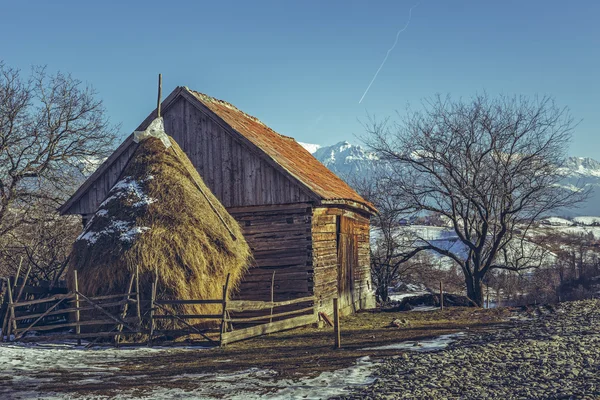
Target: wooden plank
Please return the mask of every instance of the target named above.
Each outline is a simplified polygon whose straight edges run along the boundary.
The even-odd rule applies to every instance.
[[[157,300],[156,299],[155,304],[167,305],[186,304],[223,304],[223,300],[221,299],[217,299],[219,300]]]
[[[259,213],[262,215],[267,216],[271,214],[278,215],[283,211],[294,213],[305,214],[309,215],[312,208],[312,204],[307,202],[295,202],[297,203],[285,204],[280,204],[274,205],[268,204],[251,206],[235,207],[229,207],[228,212],[237,219],[247,217],[254,218]]]
[[[334,325],[334,324],[329,316],[324,312],[319,312],[319,316],[331,327],[335,326]]]
[[[219,314],[182,314],[160,315],[156,315],[157,314],[153,315],[154,320],[155,319],[221,319],[223,315]]]
[[[28,331],[32,328],[43,318],[51,313],[54,308],[55,308],[62,303],[65,299],[62,299],[56,303],[51,307],[46,310],[46,312],[42,314],[24,330],[21,333],[17,338],[18,339],[21,337]]]
[[[49,316],[57,315],[74,312],[78,310],[81,311],[88,311],[96,309],[92,306],[85,307],[72,307],[64,309],[60,309],[49,313],[26,314],[21,316],[16,317],[15,320],[18,321],[32,319],[36,318],[42,315]],[[120,306],[125,304],[129,301],[130,302],[135,302],[135,300],[123,300],[125,301],[113,302],[114,303],[100,304],[104,307],[109,307]],[[58,301],[61,302],[65,299]]]
[[[293,315],[305,313],[309,311],[314,311],[314,306],[304,308],[285,312],[277,313],[261,316],[252,317],[230,318],[225,320],[233,323],[250,322],[270,319],[272,321],[273,318],[281,318],[281,317]]]
[[[313,313],[312,315],[308,315],[296,317],[280,321],[237,330],[230,332],[223,333],[221,341],[223,343],[230,343],[258,336],[266,334],[278,332],[295,328],[308,325],[317,322],[316,317]]]
[[[71,327],[82,326],[105,325],[116,325],[115,321],[110,319],[104,320],[97,319],[99,320],[79,321],[71,322],[59,324],[52,324],[40,326],[36,326],[32,331],[44,331],[57,329]],[[29,328],[19,328],[16,332],[21,332],[26,330]],[[126,321],[132,320],[133,322],[134,318],[127,318]],[[114,336],[114,332],[111,334]]]
[[[114,316],[105,310],[99,305],[86,296],[84,295],[79,292],[76,293],[83,298],[83,299],[96,308],[96,309],[104,314],[114,321],[120,324],[123,324],[123,326],[132,331],[136,331],[132,327],[125,323],[123,319],[118,318]]]
[[[11,307],[16,308],[32,305],[45,303],[63,299],[64,298],[73,298],[75,297],[74,293],[70,293],[68,294],[60,294],[52,296],[47,298],[27,301],[25,301],[17,303],[13,303]]]
[[[73,339],[97,338],[104,337],[111,337],[115,335],[115,331],[110,331],[108,332],[104,332],[82,333],[78,335],[74,334],[49,335],[29,336],[21,338],[19,342],[27,342],[50,341],[57,340],[61,341]],[[131,335],[136,334],[141,332],[137,331],[135,332],[122,332],[121,336],[122,335]]]
[[[290,300],[275,302],[270,302],[242,300],[232,300],[228,301],[227,306],[227,311],[238,312],[249,311],[264,310],[269,309],[272,307],[278,307],[282,306],[295,304],[312,301],[312,302],[316,301],[314,296],[309,296]]]

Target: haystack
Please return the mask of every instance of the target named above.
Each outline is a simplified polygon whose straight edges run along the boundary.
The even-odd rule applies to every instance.
[[[245,272],[250,260],[250,251],[239,226],[205,184],[185,154],[173,139],[163,134],[162,140],[156,137],[143,137],[119,179],[74,244],[69,265],[69,286],[73,288],[73,269],[78,271],[79,291],[87,296],[126,293],[129,280],[139,266],[141,300],[149,300],[152,282],[158,276],[157,299],[222,299],[222,288],[229,273],[229,294],[235,290]],[[220,312],[220,306],[208,305],[182,305],[173,310],[181,314],[203,314]]]

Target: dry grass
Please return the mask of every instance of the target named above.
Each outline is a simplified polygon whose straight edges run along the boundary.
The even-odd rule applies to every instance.
[[[103,203],[83,233],[94,236],[95,242],[84,239],[77,240],[74,245],[69,266],[69,286],[73,287],[72,270],[78,270],[80,292],[92,296],[126,292],[128,283],[137,266],[140,272],[141,298],[150,299],[150,289],[156,272],[158,276],[158,299],[218,299],[222,297],[222,288],[229,273],[231,293],[239,283],[249,264],[250,250],[238,225],[204,183],[189,160],[172,139],[172,148],[166,149],[159,139],[149,138],[140,144],[122,174],[121,181],[137,182],[142,191],[112,189],[107,201]],[[185,305],[175,307],[178,313],[199,314],[220,312],[220,305]],[[233,239],[196,185],[200,185],[237,239]],[[123,240],[123,231],[132,227],[150,228],[134,236],[133,241]],[[124,225],[117,221],[123,221],[127,228],[115,229],[115,223]]]

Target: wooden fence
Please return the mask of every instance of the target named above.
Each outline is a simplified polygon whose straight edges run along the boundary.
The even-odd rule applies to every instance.
[[[101,338],[112,337],[115,345],[119,345],[121,337],[145,334],[149,346],[156,338],[175,337],[185,335],[197,335],[212,345],[221,345],[262,335],[316,323],[318,318],[315,308],[315,297],[307,297],[283,301],[251,301],[227,299],[228,279],[223,287],[222,297],[218,299],[195,299],[178,300],[156,299],[156,280],[152,287],[150,300],[140,300],[138,273],[131,277],[127,293],[91,297],[79,291],[76,271],[74,275],[75,290],[67,293],[50,294],[42,298],[19,300],[14,297],[12,281],[8,280],[5,325],[3,336],[9,340],[31,341],[35,340],[72,339],[96,338],[90,345]],[[213,314],[182,314],[169,307],[184,304],[205,304],[220,305],[220,311]],[[156,330],[158,321],[173,320],[173,327],[168,329],[164,323]],[[35,331],[36,336],[26,335]],[[58,331],[62,331],[59,336],[54,335]]]

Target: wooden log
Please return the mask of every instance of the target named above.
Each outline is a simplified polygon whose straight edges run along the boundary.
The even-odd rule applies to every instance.
[[[279,313],[269,315],[252,317],[240,318],[230,318],[226,321],[234,323],[259,321],[261,320],[270,319],[272,323],[272,318],[278,318],[291,315],[299,314],[314,310],[314,306],[304,308],[295,310]]]
[[[80,328],[79,321],[80,323],[80,309],[79,311],[80,304],[79,297],[78,274],[77,270],[74,270],[74,276],[75,298],[75,305],[76,309],[75,314],[76,323],[75,327],[76,331],[76,335],[79,335],[81,333]],[[77,345],[80,346],[81,344],[81,339],[77,339]]]
[[[337,297],[333,299],[334,324],[334,328],[335,342],[334,348],[337,349],[341,348],[341,337],[340,333],[339,312],[339,308],[338,299]]]
[[[266,334],[292,329],[298,327],[309,325],[316,322],[315,314],[311,314],[292,318],[242,329],[239,329],[234,331],[222,333],[221,340],[222,345]]]

